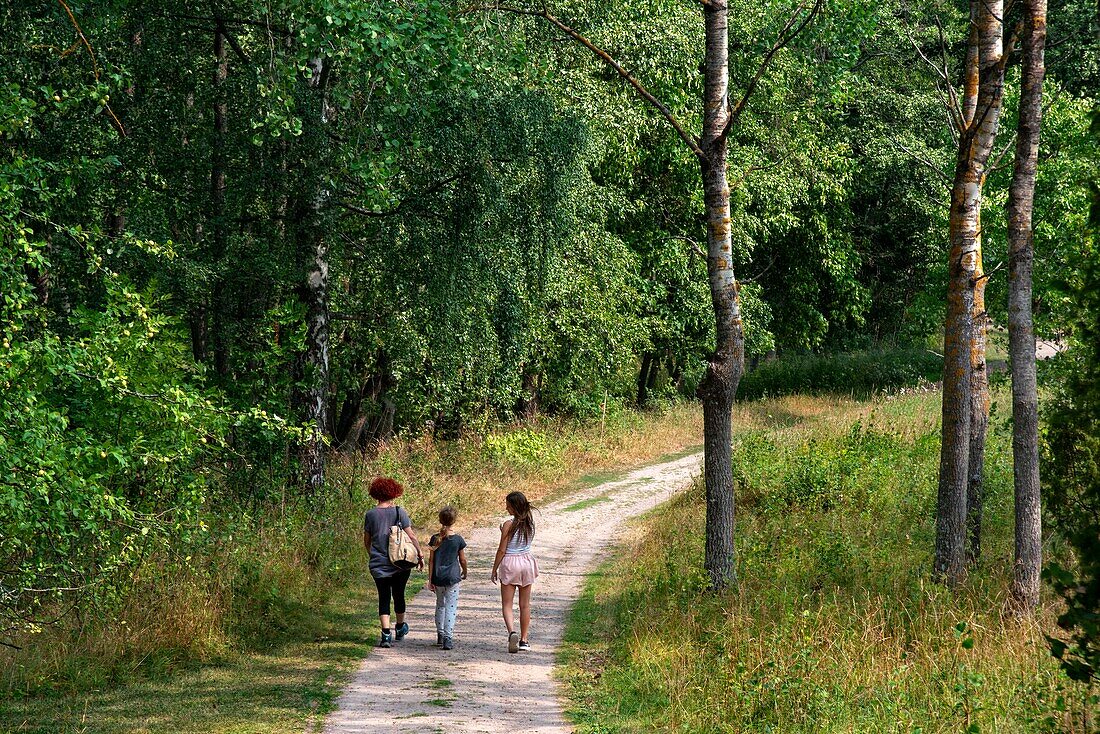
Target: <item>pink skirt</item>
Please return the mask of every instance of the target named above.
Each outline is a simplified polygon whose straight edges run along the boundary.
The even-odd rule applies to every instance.
[[[502,585],[528,586],[534,583],[539,574],[537,562],[531,552],[516,554],[506,554],[498,567],[498,579]]]

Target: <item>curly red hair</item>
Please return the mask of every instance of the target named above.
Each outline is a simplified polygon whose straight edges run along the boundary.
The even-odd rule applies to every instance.
[[[369,490],[369,495],[376,500],[381,502],[395,499],[403,494],[404,488],[401,484],[392,478],[384,477],[377,477],[372,480]]]

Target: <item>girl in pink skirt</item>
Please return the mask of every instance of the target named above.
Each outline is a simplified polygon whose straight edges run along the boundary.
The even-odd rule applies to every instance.
[[[511,517],[500,526],[501,536],[493,566],[491,580],[501,584],[502,613],[508,632],[508,649],[510,653],[529,650],[528,635],[530,624],[530,603],[532,586],[538,575],[538,565],[530,550],[534,535],[533,509],[524,494],[517,491],[506,495],[506,508]],[[519,593],[520,630],[517,635],[514,623],[513,602],[517,588]]]

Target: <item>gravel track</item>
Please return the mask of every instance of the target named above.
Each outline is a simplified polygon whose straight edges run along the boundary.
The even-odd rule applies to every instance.
[[[687,487],[700,472],[702,453],[639,469],[621,478],[583,491],[545,507],[536,515],[537,531],[533,548],[541,569],[532,596],[531,651],[508,654],[505,630],[500,614],[499,588],[488,580],[499,537],[497,524],[465,534],[470,577],[461,585],[454,650],[445,652],[435,647],[434,595],[423,588],[410,599],[406,617],[412,631],[391,649],[372,649],[337,702],[337,709],[327,717],[323,731],[327,734],[398,732],[514,733],[563,734],[571,731],[563,715],[558,684],[551,675],[556,651],[561,642],[566,615],[579,595],[585,576],[600,563],[623,521],[649,511]]]

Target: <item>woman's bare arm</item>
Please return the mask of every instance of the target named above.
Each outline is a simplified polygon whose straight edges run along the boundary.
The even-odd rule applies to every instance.
[[[498,580],[497,572],[498,568],[504,556],[513,520],[507,520],[501,526],[501,536],[492,569],[491,579],[494,583]]]

